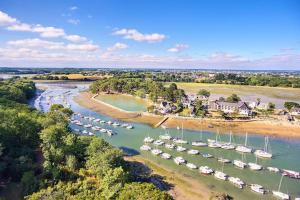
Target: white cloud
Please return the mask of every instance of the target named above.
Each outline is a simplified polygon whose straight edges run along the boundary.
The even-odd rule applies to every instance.
[[[184,44],[177,44],[173,47],[168,49],[167,51],[169,52],[176,53],[180,52],[185,49],[189,47],[188,45]]]
[[[77,10],[79,8],[77,6],[73,6],[69,8],[71,11]]]
[[[65,44],[61,42],[54,42],[45,40],[37,39],[39,38],[35,38],[31,39],[26,39],[22,40],[8,41],[7,44],[11,46],[19,47],[24,48],[37,48],[41,49],[58,50],[63,50],[78,51],[91,52],[99,50],[99,46],[98,45],[90,44]]]
[[[128,45],[123,43],[118,43],[120,42],[116,43],[111,47],[110,47],[106,50],[111,51],[112,51],[120,49],[127,49],[128,47]]]
[[[11,17],[5,13],[1,11],[0,12],[0,26],[6,26],[14,24],[17,22],[17,19]]]
[[[70,41],[75,42],[82,42],[87,41],[87,38],[77,35],[66,35],[64,38]]]
[[[54,27],[50,26],[43,26],[39,24],[31,24],[23,23],[14,18],[11,17],[5,13],[0,11],[0,26],[4,26],[7,30],[12,31],[30,32],[35,33],[39,33],[40,36],[46,38],[56,38],[60,37],[73,42],[82,42],[87,41],[87,38],[77,35],[69,35],[65,33],[64,29]]]
[[[159,42],[165,39],[167,37],[163,34],[156,33],[146,34],[141,33],[135,29],[121,29],[114,32],[113,33],[114,35],[118,35],[122,36],[126,39],[130,39],[141,42],[143,41],[152,42]]]
[[[80,20],[78,19],[71,19],[67,20],[67,22],[74,25],[78,25],[80,22]]]

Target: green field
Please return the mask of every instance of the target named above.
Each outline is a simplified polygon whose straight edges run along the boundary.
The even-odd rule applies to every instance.
[[[278,107],[282,107],[283,103],[286,101],[291,101],[300,102],[300,88],[290,88],[274,87],[256,86],[234,85],[216,84],[194,83],[176,83],[179,88],[184,89],[188,93],[197,93],[201,89],[205,89],[211,92],[212,98],[222,96],[226,97],[234,93],[242,97],[243,101],[253,101],[257,99],[257,98],[261,98],[262,102],[274,102]]]

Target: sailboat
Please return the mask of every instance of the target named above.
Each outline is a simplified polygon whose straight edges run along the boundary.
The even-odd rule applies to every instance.
[[[230,150],[235,149],[235,145],[232,144],[232,133],[230,130],[230,138],[229,143],[226,143],[222,144],[221,148],[223,149]]]
[[[217,131],[216,138],[217,139],[213,140],[208,139],[208,147],[215,148],[220,148],[222,146],[220,142],[218,142],[219,131],[218,133]]]
[[[183,125],[182,123],[181,134],[181,138],[182,139],[178,138],[173,139],[174,142],[178,144],[188,144],[188,141],[184,140],[183,139],[183,134],[184,136],[183,129]]]
[[[247,145],[248,133],[246,133],[245,143],[243,147],[242,145],[237,146],[235,150],[239,152],[246,153],[251,153],[252,152],[252,148],[247,147]]]
[[[280,192],[281,185],[283,177],[283,176],[282,174],[280,181],[279,186],[277,191],[272,191],[272,192],[274,196],[283,200],[289,200],[290,198],[290,196],[289,195],[282,192]]]
[[[201,127],[200,140],[192,142],[192,146],[196,146],[201,147],[207,146],[207,143],[203,142],[202,140],[203,134],[202,129]]]
[[[218,179],[226,181],[228,179],[228,175],[223,172],[224,164],[223,162],[222,167],[222,171],[215,171],[214,176]]]
[[[262,169],[262,166],[258,164],[257,163],[257,155],[256,158],[256,162],[254,163],[250,163],[252,162],[248,163],[248,165],[250,169],[250,170],[254,170],[257,171]]]
[[[265,141],[264,150],[257,150],[253,153],[257,156],[263,158],[272,158],[273,155],[272,154],[268,152],[268,145],[269,141],[268,137],[265,137]]]

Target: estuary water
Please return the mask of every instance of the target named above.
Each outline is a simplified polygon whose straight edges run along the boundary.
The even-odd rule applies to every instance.
[[[105,139],[113,145],[118,147],[131,154],[138,154],[176,173],[180,173],[187,177],[191,177],[202,182],[214,191],[228,193],[236,199],[248,200],[259,199],[276,199],[269,193],[266,195],[261,195],[250,191],[249,187],[242,189],[237,188],[227,181],[218,180],[211,176],[205,176],[200,174],[198,170],[191,170],[183,165],[178,166],[172,160],[165,160],[148,152],[142,152],[138,149],[143,143],[143,139],[148,136],[158,139],[159,135],[163,134],[167,132],[174,137],[182,137],[190,143],[183,146],[189,149],[197,149],[202,153],[207,153],[212,154],[215,158],[204,158],[200,155],[189,155],[185,152],[178,152],[174,150],[168,150],[162,146],[158,148],[174,156],[181,156],[189,162],[193,163],[199,167],[206,165],[216,170],[222,171],[231,176],[238,177],[248,184],[259,184],[270,190],[277,190],[281,176],[279,173],[273,173],[266,170],[258,171],[252,171],[248,169],[239,169],[230,164],[221,164],[216,158],[221,157],[232,160],[237,159],[247,162],[256,162],[255,154],[241,154],[233,150],[215,149],[207,147],[192,147],[191,142],[197,140],[215,139],[217,133],[205,131],[202,132],[198,131],[170,129],[154,128],[141,123],[131,123],[135,129],[128,129],[120,127],[113,127],[106,124],[101,124],[97,121],[92,124],[106,128],[112,129],[116,134],[111,137],[104,133],[97,131],[88,130],[96,135]],[[82,107],[73,101],[73,97],[82,91],[88,88],[87,84],[71,83],[69,84],[37,84],[48,88],[35,100],[35,107],[46,112],[50,107],[49,101],[53,103],[60,103],[70,107],[74,111],[84,115],[101,119],[107,121],[109,120],[124,123],[123,122],[92,111]],[[281,169],[288,169],[296,171],[300,171],[300,139],[286,139],[270,137],[270,149],[274,156],[272,159],[258,159],[257,163],[265,167],[270,166],[277,167]],[[284,177],[279,191],[290,194],[293,199],[300,196],[300,180]],[[262,149],[264,145],[264,136],[248,133],[248,145],[256,149]],[[237,144],[243,144],[245,140],[245,132],[238,134],[233,134],[232,141]],[[225,141],[229,141],[229,134],[223,134],[218,136],[218,140]],[[83,130],[85,128],[72,124],[70,128]],[[127,101],[118,100],[118,104],[122,103],[126,107]],[[82,123],[86,124],[92,122],[81,118]]]

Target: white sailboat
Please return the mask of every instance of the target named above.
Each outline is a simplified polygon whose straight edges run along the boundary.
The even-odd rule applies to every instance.
[[[247,165],[245,162],[238,160],[234,160],[233,163],[236,167],[243,169],[248,166]]]
[[[244,146],[241,145],[237,146],[235,150],[242,153],[251,153],[252,152],[252,148],[247,147],[248,132],[247,134],[246,132],[245,142]]]
[[[207,146],[207,143],[203,142],[202,137],[203,139],[203,134],[202,129],[201,127],[200,139],[201,140],[192,142],[192,146],[196,146],[201,147]]]
[[[289,200],[290,198],[290,196],[289,195],[282,192],[280,192],[281,185],[282,183],[283,176],[282,174],[280,181],[279,186],[277,191],[272,191],[273,195],[278,198],[284,200]]]
[[[226,181],[228,177],[228,175],[223,172],[224,164],[223,162],[222,167],[222,171],[215,171],[214,175],[215,177],[215,178]]]
[[[191,155],[196,155],[200,153],[198,150],[190,149],[190,150],[186,152]]]
[[[155,140],[154,139],[148,136],[149,137],[145,137],[144,140],[145,143],[151,143]]]
[[[256,184],[251,184],[250,186],[251,190],[257,193],[264,194],[265,194],[266,191],[263,187],[263,186]]]
[[[268,137],[265,137],[265,141],[264,150],[257,150],[253,153],[257,156],[263,158],[272,158],[273,155],[272,154],[268,152],[268,147],[269,141]]]
[[[181,157],[175,157],[174,160],[174,162],[178,165],[182,164],[186,162],[186,160],[185,160]]]
[[[248,162],[248,165],[251,171],[252,170],[253,170],[257,171],[262,169],[262,166],[258,164],[257,163],[257,156],[256,158],[256,162],[254,163],[250,162],[249,164]]]
[[[197,169],[197,166],[195,164],[191,163],[187,163],[186,166],[190,169]]]
[[[157,149],[153,149],[151,152],[152,154],[157,155],[161,154],[163,152],[161,150]]]
[[[182,152],[188,150],[186,148],[181,146],[177,146],[176,150],[179,152]]]
[[[213,173],[215,171],[213,169],[208,167],[209,166],[201,166],[199,169],[200,173],[208,175]]]
[[[161,156],[163,159],[170,159],[171,157],[171,155],[167,153],[162,153]]]
[[[170,149],[174,149],[176,146],[174,144],[170,144],[166,143],[165,146],[166,148]]]
[[[147,145],[142,145],[140,148],[140,150],[145,151],[150,151],[151,149],[151,147]]]
[[[234,185],[241,189],[243,189],[243,188],[245,184],[240,178],[236,177],[230,177],[228,178],[229,182],[233,183]]]
[[[222,144],[221,148],[224,149],[228,150],[232,150],[235,149],[235,145],[232,144],[232,133],[230,130],[230,138],[228,143],[226,143]]]

